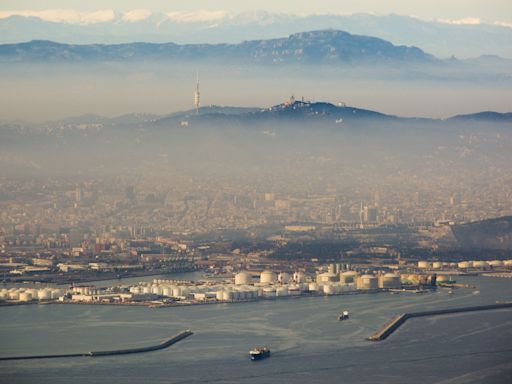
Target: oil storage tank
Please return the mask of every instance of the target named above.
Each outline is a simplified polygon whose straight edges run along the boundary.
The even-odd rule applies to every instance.
[[[289,274],[285,272],[280,272],[278,276],[278,282],[282,284],[288,284],[291,278]]]
[[[427,269],[431,267],[431,266],[430,262],[426,261],[418,261],[418,268],[423,269]]]
[[[287,296],[288,296],[288,287],[278,287],[276,290],[276,296],[280,297]]]
[[[379,287],[382,288],[393,289],[397,289],[401,287],[400,276],[400,275],[392,273],[387,273],[379,277]]]
[[[293,279],[295,283],[305,283],[306,281],[306,275],[302,272],[295,272],[293,275]]]
[[[321,283],[334,282],[338,280],[336,273],[326,272],[324,273],[318,274],[316,279],[317,283]]]
[[[363,275],[358,278],[357,283],[357,287],[358,289],[367,290],[376,289],[378,288],[378,284],[377,277],[373,275]]]
[[[342,272],[340,275],[340,282],[344,284],[346,284],[355,283],[358,275],[357,272],[353,271],[345,271],[347,272]]]
[[[277,277],[275,273],[271,271],[267,270],[264,270],[260,275],[260,283],[265,284],[271,284],[277,281]]]
[[[243,272],[240,272],[235,275],[235,285],[247,285],[251,283],[252,278],[251,274],[245,271],[241,271]]]

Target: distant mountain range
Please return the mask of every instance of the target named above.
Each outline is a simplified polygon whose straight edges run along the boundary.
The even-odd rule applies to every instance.
[[[133,13],[122,14],[111,11],[111,15],[101,20],[88,19],[72,23],[50,18],[45,20],[41,17],[14,15],[0,19],[0,43],[16,43],[34,40],[47,40],[73,44],[86,44],[99,43],[106,44],[127,43],[138,41],[161,43],[173,41],[181,44],[188,43],[238,43],[244,40],[265,39],[275,38],[303,31],[331,28],[347,31],[354,34],[370,35],[388,40],[398,45],[413,45],[418,46],[440,57],[448,57],[452,55],[459,57],[473,57],[485,54],[491,54],[512,58],[512,27],[504,25],[496,25],[486,24],[474,19],[456,20],[427,21],[412,17],[391,14],[383,16],[364,14],[342,15],[316,15],[302,16],[261,12],[253,12],[234,14],[218,11],[203,11],[198,13],[176,12],[167,14],[161,13]]]
[[[172,43],[134,43],[110,45],[95,44],[89,45],[79,45],[63,44],[47,41],[33,41],[26,43],[0,45],[0,60],[5,62],[30,61],[116,61],[165,60],[205,60],[223,62],[233,62],[262,64],[289,63],[321,64],[356,63],[382,64],[396,62],[433,63],[439,60],[416,47],[396,46],[387,41],[374,37],[353,35],[343,31],[331,30],[323,30],[293,34],[286,38],[247,41],[237,44],[196,44],[180,45]]]

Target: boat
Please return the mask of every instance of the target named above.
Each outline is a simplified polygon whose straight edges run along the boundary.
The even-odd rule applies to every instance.
[[[269,357],[271,353],[270,352],[269,348],[265,346],[261,347],[256,347],[252,348],[249,352],[251,360],[260,360]]]
[[[341,312],[338,316],[338,320],[340,321],[344,320],[349,319],[349,312],[345,310],[346,311]]]

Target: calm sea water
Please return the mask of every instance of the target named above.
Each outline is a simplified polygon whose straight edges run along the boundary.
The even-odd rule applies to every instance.
[[[401,312],[493,303],[497,300],[512,300],[512,279],[460,278],[478,286],[477,290],[459,289],[451,296],[444,290],[427,294],[376,294],[296,299],[239,304],[226,304],[154,309],[130,307],[70,305],[31,305],[0,308],[0,356],[84,352],[95,350],[127,348],[157,343],[188,327],[195,332],[193,336],[165,350],[143,354],[95,358],[82,357],[78,358],[0,362],[0,383],[260,383],[265,380],[276,383],[508,383],[512,382],[512,310],[501,310],[483,313],[461,314],[410,320],[386,341],[375,343],[367,342],[365,338],[396,314]],[[247,354],[251,346],[267,344],[274,353],[271,358],[258,362],[250,362]],[[342,309],[348,309],[352,315],[350,321],[338,322],[335,317]]]

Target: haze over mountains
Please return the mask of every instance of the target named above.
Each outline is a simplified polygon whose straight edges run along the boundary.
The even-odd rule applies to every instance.
[[[267,106],[275,104],[292,94],[318,100],[333,100],[409,116],[446,117],[457,114],[489,110],[510,112],[512,61],[494,56],[482,56],[472,59],[440,59],[419,47],[395,45],[382,39],[330,29],[297,33],[287,37],[253,40],[235,44],[130,43],[115,45],[94,44],[79,45],[40,41],[0,45],[0,78],[3,89],[17,89],[0,95],[0,102],[6,107],[2,120],[45,120],[89,113],[116,115],[131,113],[163,114],[190,108],[196,72],[200,73],[203,106],[211,104],[237,106],[258,105]],[[28,114],[25,105],[27,100],[32,101]]]
[[[485,55],[501,55],[512,59],[512,26],[505,24],[487,24],[478,19],[472,18],[457,20],[423,20],[412,17],[393,14],[380,16],[360,13],[351,15],[310,15],[304,16],[263,12],[232,13],[221,11],[178,12],[162,13],[139,10],[123,13],[107,10],[65,21],[61,13],[52,14],[48,12],[39,17],[27,15],[23,16],[4,12],[0,21],[0,43],[15,43],[33,40],[49,40],[63,43],[80,44],[99,44],[128,43],[139,41],[161,43],[173,42],[181,44],[200,43],[237,43],[248,40],[277,38],[299,32],[332,28],[355,34],[369,35],[388,40],[397,45],[414,45],[444,59],[453,55],[463,58]]]

